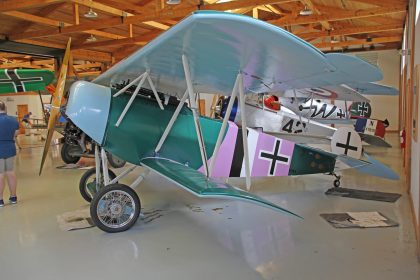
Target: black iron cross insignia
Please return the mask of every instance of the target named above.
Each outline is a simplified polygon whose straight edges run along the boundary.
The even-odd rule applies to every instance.
[[[369,111],[369,107],[365,104],[367,103],[363,102],[362,103],[358,105],[358,110],[363,118]]]
[[[351,146],[350,143],[351,136],[351,132],[348,132],[347,141],[346,139],[346,144],[342,143],[336,143],[336,146],[342,148],[344,148],[345,149],[344,154],[346,155],[348,154],[348,150],[358,151],[358,147],[356,146]]]
[[[261,151],[259,157],[262,159],[271,161],[271,163],[269,173],[271,176],[275,175],[275,170],[277,162],[281,163],[286,164],[289,162],[290,158],[289,156],[283,155],[279,153],[280,151],[281,141],[280,139],[276,139],[274,150],[270,153],[266,151]]]
[[[24,83],[29,82],[41,81],[44,79],[41,77],[29,77],[25,78],[19,77],[19,76],[16,71],[16,69],[8,69],[4,71],[5,76],[6,74],[7,79],[0,79],[0,84],[12,84],[16,92],[24,92],[26,91]]]

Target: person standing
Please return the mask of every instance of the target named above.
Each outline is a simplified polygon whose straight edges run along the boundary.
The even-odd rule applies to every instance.
[[[25,134],[26,136],[30,136],[31,135],[31,131],[30,130],[32,127],[32,123],[30,119],[32,112],[28,112],[30,113],[25,114],[22,119],[22,124],[25,129]]]
[[[16,194],[17,182],[16,176],[14,170],[14,158],[16,155],[16,151],[15,140],[17,136],[19,127],[18,121],[13,117],[7,115],[7,109],[5,104],[0,101],[0,207],[4,206],[3,194],[6,180],[9,188],[10,194],[9,202],[13,204],[17,203],[17,198]]]

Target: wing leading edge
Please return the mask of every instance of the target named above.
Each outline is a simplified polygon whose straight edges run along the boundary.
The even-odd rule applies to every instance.
[[[118,63],[94,80],[95,83],[110,86],[128,79],[131,81],[148,70],[158,91],[182,97],[186,87],[184,72],[181,59],[183,55],[188,57],[194,88],[196,92],[222,93],[230,96],[238,71],[242,73],[246,93],[282,92],[286,90],[316,87],[333,86],[355,82],[369,82],[381,80],[383,76],[379,69],[356,57],[342,54],[324,54],[311,45],[288,32],[271,24],[246,16],[221,12],[201,11],[192,14],[159,36],[144,47],[127,58]]]
[[[142,165],[171,181],[193,194],[201,198],[205,198],[205,197],[237,199],[256,204],[280,212],[302,218],[302,217],[262,198],[253,194],[224,183],[220,183],[208,178],[198,171],[174,161],[168,159],[151,157],[153,158],[145,158],[140,161],[141,165]]]

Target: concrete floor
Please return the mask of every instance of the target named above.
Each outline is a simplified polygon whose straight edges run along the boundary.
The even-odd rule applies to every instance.
[[[60,230],[55,217],[65,212],[88,207],[78,192],[78,182],[83,170],[62,170],[54,168],[61,164],[57,147],[50,153],[42,178],[37,175],[42,148],[22,149],[16,161],[19,184],[19,204],[12,206],[7,204],[0,212],[0,279],[38,280],[63,279],[194,279],[253,279],[280,279],[284,280],[301,279],[345,279],[420,280],[420,267],[416,257],[416,245],[409,203],[405,185],[402,180],[397,182],[362,175],[354,171],[345,172],[341,186],[403,193],[402,197],[395,203],[385,203],[326,196],[323,192],[332,185],[333,178],[324,175],[281,178],[268,178],[254,181],[252,191],[303,216],[304,220],[287,216],[253,205],[235,201],[197,198],[156,175],[149,175],[138,191],[145,211],[162,210],[162,216],[147,223],[147,216],[126,233],[108,234],[94,228],[65,232]],[[364,229],[335,229],[318,216],[321,212],[379,211],[400,223],[398,228]],[[371,154],[401,172],[401,159],[399,149],[370,149]],[[231,183],[242,186],[244,182],[232,179]],[[396,147],[398,139],[392,135],[391,141]]]

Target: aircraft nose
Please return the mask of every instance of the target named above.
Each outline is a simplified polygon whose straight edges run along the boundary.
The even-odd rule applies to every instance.
[[[71,87],[66,110],[66,114],[72,122],[96,142],[102,144],[104,139],[109,113],[111,98],[111,89],[100,85],[85,81],[76,81]]]

